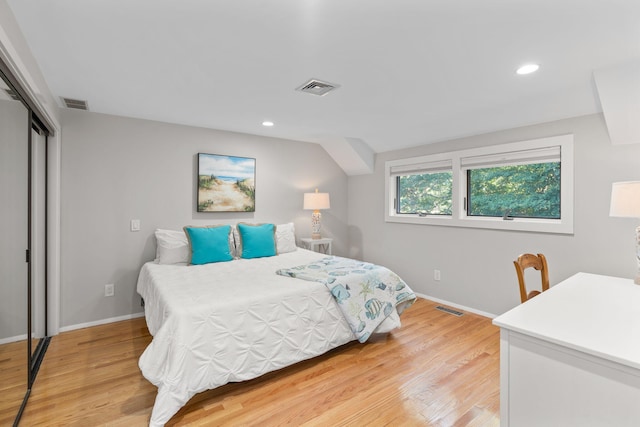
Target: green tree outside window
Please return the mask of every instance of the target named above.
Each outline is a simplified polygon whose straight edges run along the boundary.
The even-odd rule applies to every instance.
[[[467,214],[471,216],[502,216],[536,218],[559,219],[561,210],[560,201],[560,162],[555,162],[545,163],[503,166],[468,170],[469,197]]]
[[[452,171],[444,172],[429,173],[400,176],[397,179],[399,202],[397,205],[397,213],[406,214],[418,214],[422,213],[432,215],[452,215]]]

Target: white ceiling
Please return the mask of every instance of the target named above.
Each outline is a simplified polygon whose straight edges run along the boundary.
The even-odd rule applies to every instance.
[[[90,111],[326,144],[362,142],[375,153],[601,111],[592,71],[640,58],[640,0],[627,0],[155,0],[7,0],[55,96],[88,100]],[[338,84],[342,87],[321,98],[294,91],[310,77]],[[542,68],[534,75],[517,76],[514,69],[526,62],[538,62]],[[276,123],[268,129],[260,124],[267,119]]]

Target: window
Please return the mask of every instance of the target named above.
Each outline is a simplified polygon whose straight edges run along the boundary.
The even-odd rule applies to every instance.
[[[391,161],[386,162],[386,188],[387,194],[386,221],[423,224],[561,233],[573,233],[573,135],[564,135],[555,137]]]
[[[516,218],[532,218],[561,219],[560,210],[561,166],[560,159],[560,146],[508,153],[499,156],[491,155],[466,158],[461,159],[461,166],[466,172],[467,201],[465,214],[473,216],[501,217],[505,219]]]
[[[453,180],[450,161],[436,162],[432,162],[402,165],[391,168],[391,174],[395,180],[396,192],[395,213],[400,214],[416,214],[420,216],[433,215],[451,215],[452,185]]]
[[[398,194],[399,195],[396,213],[417,213],[424,216],[428,214],[435,215],[451,215],[451,205],[452,173],[450,172],[439,172],[397,176]]]

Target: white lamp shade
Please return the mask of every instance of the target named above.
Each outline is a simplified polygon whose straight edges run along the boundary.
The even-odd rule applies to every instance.
[[[640,181],[629,181],[627,182],[617,182],[612,184],[610,212],[610,216],[615,217],[629,217],[640,218]]]
[[[316,192],[314,193],[304,193],[304,200],[303,209],[308,210],[315,210],[330,209],[330,198],[328,193],[320,193]]]

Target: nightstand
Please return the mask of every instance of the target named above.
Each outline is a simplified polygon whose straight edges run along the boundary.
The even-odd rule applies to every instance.
[[[322,238],[318,239],[306,238],[301,238],[302,245],[306,249],[329,255],[332,255],[332,238]]]

